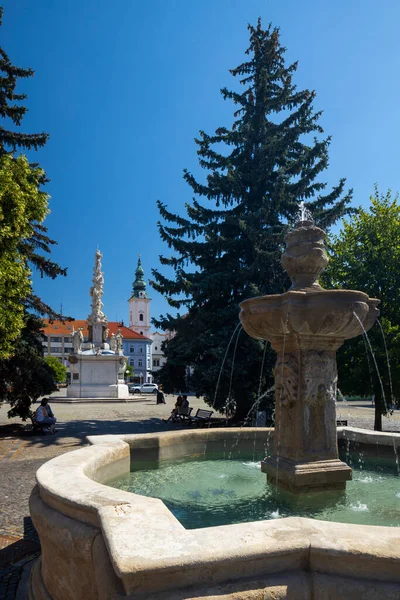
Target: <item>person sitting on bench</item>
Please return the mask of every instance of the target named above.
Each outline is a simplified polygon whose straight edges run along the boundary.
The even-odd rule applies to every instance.
[[[177,418],[178,413],[182,405],[183,399],[182,395],[178,395],[175,405],[168,419],[163,421],[167,422],[166,423],[175,421]]]
[[[56,419],[48,403],[48,398],[43,398],[41,401],[41,405],[37,408],[35,416],[37,423],[41,425],[48,425],[47,432],[48,430],[51,434],[55,434],[55,427]]]

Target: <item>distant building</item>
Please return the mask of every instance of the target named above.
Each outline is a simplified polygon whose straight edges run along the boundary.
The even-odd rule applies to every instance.
[[[150,338],[151,338],[153,342],[152,347],[152,370],[155,371],[159,370],[165,363],[166,359],[161,346],[164,341],[168,339],[168,335],[166,334],[155,332],[150,334]]]
[[[139,255],[137,267],[135,273],[135,280],[133,284],[131,297],[128,301],[129,307],[129,328],[146,337],[150,337],[150,306],[151,300],[148,296],[146,290],[146,283],[144,280],[144,273],[141,261],[140,255]]]
[[[108,322],[108,335],[107,342],[110,343],[110,336],[120,330],[123,337],[123,353],[128,359],[128,364],[133,368],[134,374],[133,380],[136,382],[152,382],[152,369],[151,350],[152,340],[126,327],[122,323],[116,322]],[[44,355],[51,355],[56,357],[69,369],[69,365],[68,358],[73,348],[71,335],[74,328],[75,332],[79,327],[83,327],[84,342],[88,342],[88,333],[86,320],[76,320],[64,323],[60,321],[55,321],[52,323],[45,319],[43,348],[44,347]]]
[[[140,255],[139,255],[137,267],[135,273],[135,280],[133,283],[131,296],[128,302],[129,306],[129,328],[138,333],[151,338],[152,342],[151,355],[152,372],[159,370],[166,361],[161,345],[164,340],[170,339],[171,335],[169,332],[163,333],[156,332],[150,333],[151,326],[150,319],[150,307],[151,301],[146,291],[146,283],[144,280],[144,273],[141,261]]]

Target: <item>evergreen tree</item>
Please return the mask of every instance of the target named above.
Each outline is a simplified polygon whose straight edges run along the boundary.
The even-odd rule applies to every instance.
[[[0,125],[0,157],[8,154],[14,156],[17,149],[23,149],[29,151],[36,150],[45,145],[49,135],[45,133],[25,133],[18,130],[21,125],[22,120],[28,109],[19,103],[27,98],[26,94],[19,94],[15,92],[19,79],[31,78],[35,72],[31,69],[26,69],[13,65],[4,49],[0,45],[0,117],[5,121],[5,126]],[[51,247],[57,243],[47,235],[47,229],[39,220],[33,226],[29,237],[21,237],[19,244],[19,253],[25,258],[40,272],[41,276],[45,275],[54,278],[60,275],[66,275],[66,271],[41,252],[50,253]],[[61,316],[54,311],[39,298],[31,292],[26,299],[28,306],[41,313],[55,319]],[[47,181],[45,173],[41,169],[41,175],[36,184],[43,185]],[[2,23],[3,9],[0,6],[0,27]],[[37,179],[38,171],[34,163],[34,178]]]
[[[186,207],[186,217],[173,214],[159,200],[158,205],[163,222],[159,224],[160,235],[172,250],[171,257],[160,256],[161,265],[174,269],[174,278],[167,277],[159,270],[153,270],[153,287],[166,296],[171,307],[181,309],[183,315],[167,315],[154,320],[156,326],[177,334],[163,346],[168,361],[158,373],[165,390],[192,388],[204,395],[209,403],[221,409],[229,396],[238,406],[237,418],[246,414],[258,393],[264,344],[251,339],[238,330],[233,340],[221,376],[220,369],[230,339],[238,321],[239,305],[242,300],[257,295],[283,293],[291,285],[280,264],[284,235],[298,210],[298,202],[305,200],[317,223],[327,229],[347,212],[352,192],[344,193],[345,180],[341,179],[331,191],[324,193],[326,185],[319,177],[327,167],[330,138],[314,137],[324,132],[319,124],[320,112],[313,111],[314,91],[298,91],[292,80],[298,64],[285,65],[285,50],[279,42],[279,30],[270,26],[264,31],[259,20],[256,27],[250,26],[250,45],[246,52],[248,59],[230,73],[243,85],[240,91],[221,90],[224,99],[232,101],[235,107],[234,120],[231,128],[219,127],[212,136],[202,131],[196,141],[200,166],[207,171],[206,181],[200,182],[189,171],[184,171],[184,177],[196,196]],[[272,349],[266,348],[261,391],[273,383],[272,370],[275,359]],[[235,367],[230,368],[236,347]]]
[[[23,117],[28,109],[20,103],[26,99],[26,94],[17,94],[16,89],[19,79],[33,77],[33,70],[14,66],[4,50],[0,46],[0,117],[2,121],[0,128],[0,152],[2,187],[0,198],[0,215],[2,230],[0,256],[1,275],[0,280],[0,330],[7,345],[3,344],[0,363],[0,401],[9,401],[11,405],[10,416],[18,414],[24,418],[28,415],[31,401],[40,395],[50,393],[54,388],[52,371],[45,361],[39,333],[43,323],[33,314],[65,319],[33,293],[29,269],[37,269],[41,275],[53,278],[66,274],[66,270],[48,258],[48,254],[55,243],[47,234],[47,229],[43,224],[43,220],[48,211],[48,197],[41,189],[47,180],[44,171],[35,164],[29,164],[25,157],[16,155],[18,150],[33,151],[43,146],[48,138],[48,134],[24,133],[19,130]],[[16,284],[16,267],[20,270],[20,278]],[[0,6],[0,26],[4,10]]]

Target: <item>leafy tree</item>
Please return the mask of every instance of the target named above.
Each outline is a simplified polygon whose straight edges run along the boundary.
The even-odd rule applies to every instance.
[[[0,360],[0,399],[10,402],[11,408],[8,412],[9,417],[19,416],[24,420],[31,415],[30,405],[41,396],[49,394],[57,389],[54,380],[54,371],[43,358],[42,342],[43,338],[42,329],[42,320],[28,312],[25,316],[25,326],[16,342],[14,355],[9,360]]]
[[[130,381],[134,374],[133,368],[131,365],[127,365],[125,371],[125,379],[128,381]]]
[[[160,200],[158,206],[163,222],[159,224],[160,235],[171,249],[171,256],[160,256],[161,265],[171,268],[175,273],[170,278],[157,269],[153,271],[153,287],[166,297],[171,307],[182,310],[183,314],[163,316],[152,321],[157,327],[176,332],[175,337],[163,344],[167,360],[158,375],[166,391],[191,388],[204,395],[208,402],[221,410],[228,396],[237,403],[239,418],[243,416],[257,397],[264,344],[238,332],[232,342],[223,373],[219,379],[222,361],[238,320],[240,301],[252,296],[285,292],[291,284],[279,264],[284,235],[298,211],[298,202],[305,200],[317,223],[327,228],[346,213],[352,192],[344,193],[345,179],[325,194],[326,184],[319,178],[328,165],[329,137],[321,139],[320,112],[313,111],[314,91],[297,89],[292,79],[298,63],[287,66],[284,59],[285,49],[279,42],[279,30],[270,26],[264,30],[259,19],[255,27],[249,25],[250,45],[246,52],[249,59],[230,72],[243,86],[239,91],[221,90],[223,98],[233,102],[235,109],[232,127],[219,127],[212,136],[202,131],[196,141],[200,166],[208,172],[204,181],[197,180],[193,174],[185,170],[184,177],[196,197],[186,205],[186,217],[172,214]],[[272,384],[272,369],[276,357],[269,347],[265,355],[262,389]],[[231,374],[231,364],[236,345],[236,365]]]
[[[52,356],[46,356],[45,361],[51,369],[53,373],[54,381],[58,383],[62,383],[65,382],[67,374],[67,369],[56,357]]]
[[[398,196],[392,197],[391,191],[381,196],[376,185],[374,195],[370,197],[371,204],[369,210],[361,209],[349,220],[345,220],[340,234],[333,237],[330,244],[331,258],[323,279],[330,286],[360,290],[372,297],[380,298],[381,323],[382,331],[378,323],[367,333],[375,356],[376,364],[369,348],[368,340],[362,337],[348,340],[338,353],[339,387],[343,394],[375,394],[375,430],[382,431],[382,414],[387,415],[393,402],[400,397],[400,269],[400,208]],[[385,343],[382,330],[386,339],[390,366],[389,372]]]
[[[35,225],[43,221],[48,211],[47,195],[39,189],[39,183],[43,173],[39,168],[31,167],[25,157],[21,156],[15,159],[8,155],[2,155],[0,159],[0,310],[0,338],[2,342],[0,349],[0,358],[7,358],[12,354],[13,344],[23,327],[25,310],[21,300],[27,297],[31,292],[30,270],[28,266],[27,258],[20,250],[21,241],[30,237],[33,233]]]
[[[18,149],[29,151],[37,150],[47,142],[48,134],[26,133],[19,130],[24,115],[28,109],[19,103],[26,99],[26,95],[16,93],[16,87],[19,80],[33,76],[33,70],[14,66],[2,47],[0,47],[0,117],[2,121],[0,129],[0,334],[2,341],[0,352],[0,372],[4,378],[0,387],[0,402],[7,400],[13,405],[9,415],[19,414],[26,419],[31,400],[41,394],[49,393],[53,387],[51,371],[44,360],[41,342],[32,343],[40,328],[40,322],[30,311],[56,319],[61,317],[33,292],[30,279],[30,269],[37,269],[43,275],[54,278],[59,275],[65,275],[67,271],[48,258],[47,254],[55,243],[47,234],[43,221],[48,211],[48,197],[40,187],[46,183],[46,174],[35,164],[29,164],[25,156],[15,156]],[[0,25],[4,11],[0,6]]]

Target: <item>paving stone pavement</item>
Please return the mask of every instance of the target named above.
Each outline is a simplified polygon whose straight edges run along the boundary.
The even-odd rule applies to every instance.
[[[57,418],[58,432],[56,436],[35,434],[30,424],[24,424],[18,419],[7,419],[7,406],[0,407],[0,600],[14,600],[17,596],[17,587],[22,575],[24,567],[37,556],[40,547],[38,538],[29,514],[28,502],[31,491],[35,483],[35,473],[44,462],[58,455],[86,446],[86,436],[91,435],[111,433],[145,433],[169,429],[162,420],[168,417],[176,399],[172,396],[166,396],[167,405],[156,405],[154,396],[136,398],[129,402],[68,403],[62,399],[62,392],[50,403]],[[373,428],[373,408],[364,404],[347,403],[338,407],[338,418],[347,419],[349,425],[369,429]],[[383,430],[400,431],[400,411],[396,411],[390,419],[384,418]],[[195,412],[198,407],[207,408],[201,399],[190,397],[190,403]]]

